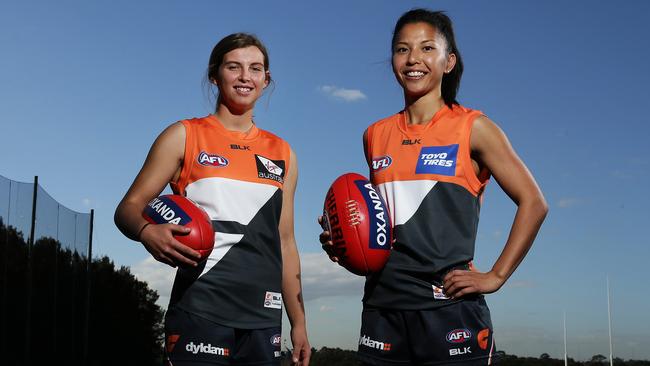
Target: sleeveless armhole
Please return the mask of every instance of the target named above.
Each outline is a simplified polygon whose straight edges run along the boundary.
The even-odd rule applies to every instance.
[[[291,168],[291,148],[290,144],[286,141],[282,139],[283,145],[282,149],[284,150],[283,155],[287,156],[286,168],[286,172],[285,177],[288,176],[289,171]],[[284,187],[284,183],[282,183],[282,189],[281,187],[282,191]],[[296,181],[298,177],[296,175]]]
[[[467,159],[467,164],[465,164],[465,177],[474,194],[481,195],[485,187],[489,181],[490,174],[485,168],[481,168],[478,175],[474,172],[471,154],[471,135],[473,124],[477,118],[485,115],[480,111],[472,110],[467,117],[464,128],[465,149],[464,154]]]
[[[372,136],[374,129],[374,124],[371,124],[366,130],[366,146],[364,146],[365,152],[366,161],[369,169],[369,173],[371,171],[372,151]]]
[[[178,178],[176,182],[170,182],[170,185],[174,193],[185,196],[185,190],[191,171],[192,165],[192,151],[194,147],[195,137],[191,122],[188,120],[184,120],[180,122],[183,124],[185,131],[185,141],[184,154],[181,166],[181,170]]]

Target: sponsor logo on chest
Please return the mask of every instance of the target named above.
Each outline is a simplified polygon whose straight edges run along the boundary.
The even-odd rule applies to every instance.
[[[256,165],[257,165],[258,178],[264,179],[268,179],[276,181],[283,185],[284,180],[285,170],[285,160],[272,160],[263,156],[255,154]]]
[[[450,176],[455,176],[456,172],[457,157],[459,145],[457,143],[452,145],[442,146],[434,146],[422,147],[418,159],[416,167],[416,174],[434,174]]]
[[[417,145],[421,144],[421,139],[403,139],[402,141],[402,145]]]
[[[242,145],[234,144],[230,144],[230,149],[235,150],[251,151],[251,147],[248,145]]]

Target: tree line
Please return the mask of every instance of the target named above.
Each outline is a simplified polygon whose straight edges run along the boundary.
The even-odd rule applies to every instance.
[[[332,348],[324,347],[319,350],[312,348],[312,356],[310,366],[360,366],[361,364],[356,358],[356,352],[351,350],[344,350],[337,348]],[[502,351],[497,352],[498,361],[497,365],[502,366],[564,366],[564,360],[550,358],[552,357],[546,353],[541,354],[539,358],[531,357],[521,357],[507,354]],[[595,355],[588,361],[576,361],[570,358],[568,360],[568,365],[573,366],[602,366],[609,365],[608,360],[604,355]],[[650,361],[642,360],[625,360],[618,358],[614,358],[613,364],[617,366],[650,366]],[[291,363],[289,357],[291,352],[285,352],[286,357],[283,361],[283,366],[289,366]]]
[[[94,258],[89,264],[87,256],[65,247],[56,239],[45,237],[35,241],[31,250],[23,234],[11,226],[7,226],[0,220],[0,365],[56,364],[63,362],[70,365],[106,365],[110,364],[139,365],[160,365],[162,359],[163,311],[156,303],[158,296],[146,283],[138,280],[131,274],[128,267],[116,267],[108,257]],[[90,289],[85,285],[90,280]]]
[[[63,246],[58,240],[46,237],[36,240],[31,249],[21,232],[10,226],[5,226],[0,217],[0,365],[58,364],[64,362],[69,365],[160,365],[163,357],[163,310],[156,303],[159,295],[145,283],[136,279],[126,266],[118,267],[106,256],[90,260],[85,256]],[[319,350],[312,349],[311,366],[331,365],[342,366],[359,365],[355,351],[324,347]],[[500,366],[564,365],[564,361],[551,358],[546,352],[538,357],[520,357],[499,352]],[[589,361],[569,360],[568,365],[599,366],[608,364],[606,356],[596,355]],[[650,361],[615,359],[613,365],[650,366]],[[290,365],[290,351],[285,351],[282,365]],[[86,286],[87,280],[91,283],[89,293]]]

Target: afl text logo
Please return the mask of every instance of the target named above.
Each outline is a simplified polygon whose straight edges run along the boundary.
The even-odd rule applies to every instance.
[[[275,347],[280,347],[281,341],[281,335],[279,334],[274,334],[270,339],[270,343]]]
[[[447,333],[446,338],[447,342],[452,343],[463,343],[471,339],[472,335],[470,331],[467,329],[455,329]]]
[[[383,170],[387,168],[391,165],[392,161],[392,158],[388,155],[384,156],[378,157],[377,158],[373,158],[372,163],[372,168],[373,172],[375,172]]]
[[[204,166],[215,167],[226,167],[229,163],[228,159],[222,156],[214,154],[209,154],[203,151],[199,155],[197,159],[198,163]]]

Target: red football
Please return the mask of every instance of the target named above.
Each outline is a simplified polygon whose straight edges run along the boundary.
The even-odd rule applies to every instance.
[[[187,235],[182,235],[174,236],[178,241],[186,245],[199,252],[202,260],[208,257],[212,250],[214,245],[214,232],[210,218],[206,212],[198,205],[191,200],[183,196],[177,195],[162,195],[150,201],[145,207],[142,215],[145,219],[153,224],[163,224],[170,223],[180,225],[191,228],[191,232]]]
[[[325,227],[330,233],[334,248],[334,255],[339,258],[339,264],[353,273],[360,275],[367,275],[371,273],[380,271],[384,266],[390,253],[392,240],[392,229],[389,212],[385,203],[373,185],[364,176],[354,173],[345,173],[334,181],[327,193],[324,206],[324,215]]]

